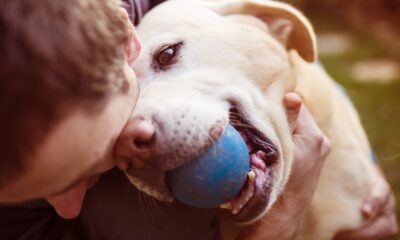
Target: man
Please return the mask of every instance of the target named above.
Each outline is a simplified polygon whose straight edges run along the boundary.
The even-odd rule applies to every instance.
[[[75,0],[67,1],[45,0],[14,0],[1,2],[0,13],[0,111],[2,130],[0,172],[0,202],[4,204],[0,209],[0,236],[4,239],[130,239],[155,232],[170,234],[161,236],[164,239],[188,239],[179,235],[182,230],[177,222],[193,221],[203,227],[186,233],[192,235],[191,239],[205,239],[201,233],[210,232],[206,237],[211,239],[217,236],[218,224],[214,222],[215,213],[211,210],[203,215],[197,210],[176,204],[172,205],[177,211],[173,212],[176,222],[169,216],[160,222],[164,225],[142,230],[138,225],[151,226],[151,222],[142,221],[146,213],[140,214],[143,205],[137,192],[116,169],[110,172],[88,193],[82,215],[78,218],[88,189],[95,184],[99,176],[115,166],[114,146],[136,103],[138,90],[134,74],[130,66],[140,52],[140,45],[126,11],[121,8],[116,1],[104,0]],[[298,151],[296,162],[310,164],[310,168],[295,167],[291,182],[296,182],[296,177],[309,182],[309,188],[293,191],[288,184],[288,194],[294,196],[283,201],[285,208],[271,213],[270,218],[288,225],[285,229],[272,230],[274,235],[287,232],[292,234],[279,239],[291,239],[303,214],[301,210],[310,201],[321,166],[322,160],[329,149],[329,144],[306,111],[300,109],[301,101],[294,96],[287,96],[290,121],[299,124],[293,138]],[[112,211],[119,206],[122,215],[127,208],[125,218]],[[105,216],[109,219],[99,225],[91,224]],[[35,199],[46,199],[23,204],[17,204]],[[55,212],[63,219],[76,219],[68,222],[56,216]],[[379,195],[382,200],[389,194],[383,193]],[[163,232],[163,227],[176,230]],[[124,198],[132,201],[117,202]],[[126,189],[133,192],[123,195]],[[127,186],[123,190],[117,186]]]

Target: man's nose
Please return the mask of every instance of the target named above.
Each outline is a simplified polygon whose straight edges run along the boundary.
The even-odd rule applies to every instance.
[[[121,170],[125,171],[131,166],[135,168],[141,168],[145,163],[151,156],[151,152],[154,147],[156,135],[156,130],[151,120],[146,120],[142,117],[138,117],[133,119],[129,120],[127,124],[123,130],[117,143],[115,150],[115,154],[117,161],[117,165]]]
[[[82,208],[83,201],[88,187],[87,181],[80,181],[65,191],[47,198],[46,199],[49,203],[49,204],[53,206],[59,216],[66,219],[71,219],[75,218],[79,215]]]

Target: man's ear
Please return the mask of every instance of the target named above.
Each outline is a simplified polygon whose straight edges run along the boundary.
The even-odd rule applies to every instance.
[[[220,1],[212,0],[207,1],[205,0],[204,3],[208,7],[218,13],[225,16],[240,15],[249,15],[257,18],[261,20],[267,25],[269,33],[286,47],[288,50],[295,49],[303,59],[309,62],[313,62],[317,59],[316,38],[313,29],[310,23],[301,12],[287,4],[270,0],[218,0]]]
[[[129,22],[130,31],[129,36],[127,41],[124,45],[124,50],[129,66],[131,66],[136,59],[140,53],[141,47],[141,43],[137,36],[136,32],[135,32],[133,24],[130,20],[129,16],[126,10],[124,8],[123,11],[123,18],[128,22]]]
[[[141,43],[137,35],[135,30],[132,27],[132,31],[130,34],[129,39],[124,48],[127,58],[129,66],[132,66],[135,60],[136,60],[140,53],[141,49]]]

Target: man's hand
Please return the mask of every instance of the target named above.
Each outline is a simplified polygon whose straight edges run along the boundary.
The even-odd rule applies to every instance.
[[[239,234],[238,239],[279,239],[281,240],[294,239],[305,214],[305,212],[310,203],[316,187],[318,180],[325,158],[330,150],[330,142],[321,131],[315,122],[310,113],[302,104],[300,97],[295,94],[287,94],[284,99],[284,104],[286,107],[288,120],[292,130],[292,138],[294,145],[294,156],[291,176],[288,182],[284,192],[267,215],[268,217],[258,223],[248,226]]]
[[[334,240],[384,240],[395,239],[398,233],[398,225],[396,217],[395,204],[395,199],[389,185],[383,177],[375,183],[363,205],[361,212],[365,219],[368,220],[365,225],[358,229],[340,232],[335,236]]]

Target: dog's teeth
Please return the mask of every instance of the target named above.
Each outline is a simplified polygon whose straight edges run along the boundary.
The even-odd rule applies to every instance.
[[[252,195],[252,192],[248,192],[247,194],[246,192],[245,198],[243,204],[246,204],[248,202]]]
[[[242,204],[238,204],[240,205],[236,205],[233,210],[232,213],[232,214],[236,214],[240,212],[239,211],[243,208],[244,205]]]
[[[238,214],[241,210],[247,203],[252,197],[254,193],[254,182],[256,177],[256,173],[252,170],[251,169],[248,173],[248,183],[246,188],[242,191],[240,195],[230,202],[230,206],[234,215]],[[219,206],[223,208],[225,207],[225,203]]]
[[[239,211],[241,209],[236,208],[234,210],[233,208],[232,214],[236,215]]]
[[[252,170],[248,172],[248,179],[252,182],[253,182],[256,176],[255,172]]]
[[[221,203],[220,208],[225,209],[231,210],[232,208],[232,204],[229,202],[227,202],[222,204]]]

